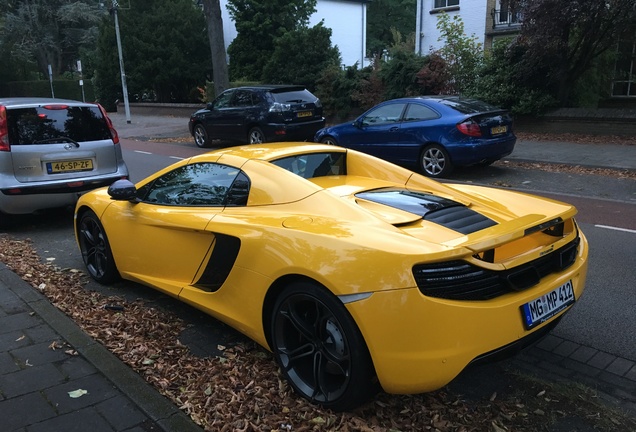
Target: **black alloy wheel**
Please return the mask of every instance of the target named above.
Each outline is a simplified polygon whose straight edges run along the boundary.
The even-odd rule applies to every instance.
[[[251,144],[258,144],[266,142],[265,136],[261,129],[257,127],[251,128],[248,134],[248,143]]]
[[[101,284],[108,284],[118,280],[120,276],[115,264],[111,249],[105,232],[103,226],[94,212],[88,210],[81,215],[78,230],[79,245],[84,263],[91,277]]]
[[[283,373],[297,393],[312,402],[337,411],[349,410],[363,403],[373,396],[375,387],[373,380],[375,374],[366,344],[355,322],[339,299],[321,287],[309,282],[299,282],[288,286],[276,300],[272,313],[270,336],[273,353],[280,366]]]
[[[205,148],[210,147],[209,138],[204,126],[200,123],[196,125],[195,124],[193,136],[194,135],[195,144],[200,148]]]
[[[446,150],[441,145],[435,144],[430,144],[424,148],[421,154],[420,161],[420,168],[425,175],[431,177],[446,177],[452,170],[452,164],[449,156]]]

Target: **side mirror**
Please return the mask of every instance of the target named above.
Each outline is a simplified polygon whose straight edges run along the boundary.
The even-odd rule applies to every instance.
[[[208,102],[206,105],[206,109],[211,110],[213,110],[213,104],[212,102]]]
[[[114,200],[123,201],[136,201],[137,198],[136,193],[137,191],[135,185],[129,180],[122,179],[116,181],[108,187],[108,193],[110,197]]]
[[[363,122],[361,118],[357,118],[352,124],[352,126],[357,127],[355,128],[361,129],[363,124]]]

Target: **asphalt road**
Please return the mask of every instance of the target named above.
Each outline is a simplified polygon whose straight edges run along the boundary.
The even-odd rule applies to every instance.
[[[450,182],[467,182],[515,189],[573,203],[579,210],[578,220],[589,240],[591,248],[587,287],[583,296],[555,330],[554,335],[636,362],[636,321],[632,318],[636,305],[636,269],[634,258],[636,254],[636,206],[633,201],[636,184],[634,180],[605,176],[520,169],[501,163],[494,166],[457,172]],[[212,354],[217,344],[227,345],[243,337],[220,323],[151,289],[129,282],[121,282],[108,288],[89,281],[89,288],[111,295],[120,295],[130,299],[143,298],[174,310],[194,324],[183,336],[182,341],[201,354]],[[84,269],[72,232],[72,211],[57,210],[42,215],[23,217],[9,232],[17,238],[31,238],[41,257],[60,267]],[[189,143],[162,143],[122,140],[125,158],[130,168],[132,181],[136,181],[178,160],[203,152]]]

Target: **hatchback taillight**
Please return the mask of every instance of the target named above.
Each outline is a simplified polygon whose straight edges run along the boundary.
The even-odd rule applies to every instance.
[[[274,102],[269,109],[269,112],[284,112],[291,111],[291,104],[285,103]]]
[[[463,122],[456,125],[457,129],[462,133],[469,136],[476,137],[481,137],[482,135],[481,130],[478,124],[472,119],[468,119]]]
[[[0,151],[10,151],[9,137],[8,134],[7,111],[5,106],[0,105]]]
[[[114,144],[118,144],[119,142],[118,134],[113,124],[106,111],[101,104],[97,104],[102,114],[106,121],[111,133],[112,139]]]

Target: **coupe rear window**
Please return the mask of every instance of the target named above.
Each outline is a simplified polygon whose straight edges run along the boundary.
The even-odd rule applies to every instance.
[[[50,108],[44,107],[37,107],[12,109],[7,111],[10,145],[43,144],[48,143],[65,142],[69,139],[78,142],[95,141],[111,139],[111,135],[107,125],[98,107],[66,107],[54,106]]]
[[[463,114],[469,115],[474,114],[491,112],[502,111],[502,109],[492,105],[476,100],[468,99],[452,98],[450,99],[440,99],[439,103],[450,107]]]
[[[345,153],[337,153],[321,153],[303,154],[279,159],[271,162],[274,164],[306,179],[325,176],[338,175],[346,175],[346,170]]]

